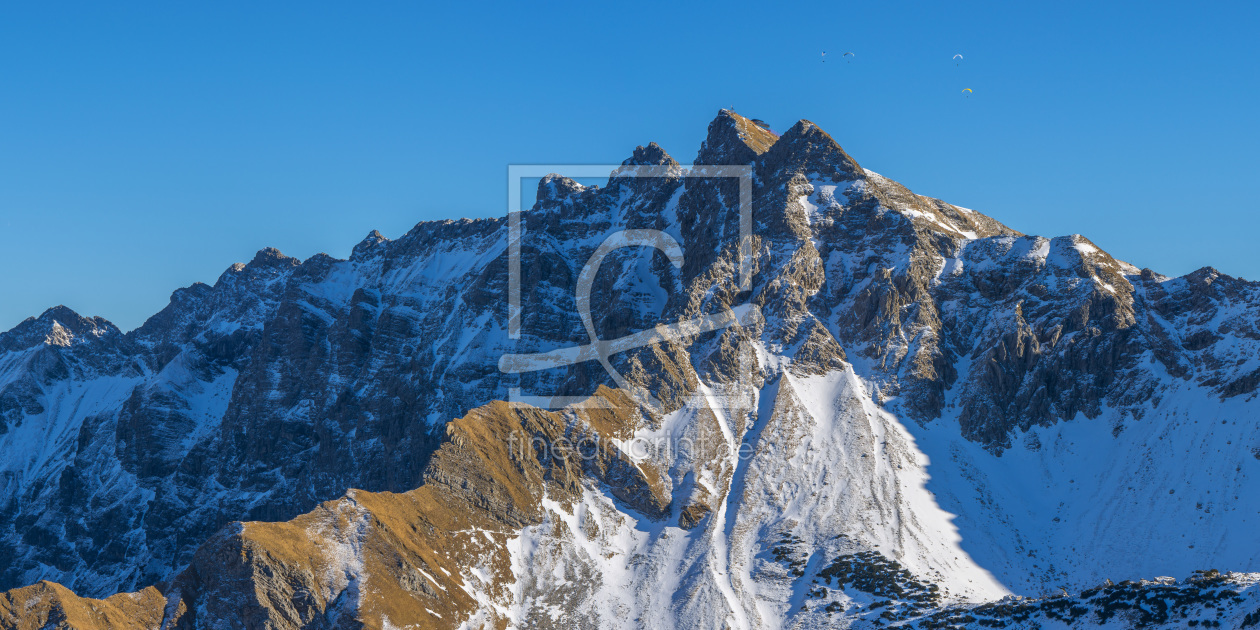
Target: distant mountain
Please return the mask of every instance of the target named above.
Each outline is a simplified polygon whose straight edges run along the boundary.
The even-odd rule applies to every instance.
[[[1249,475],[1259,475],[1260,286],[1206,268],[1176,279],[1118,261],[1082,235],[1049,239],[1021,234],[982,214],[919,195],[858,165],[826,132],[803,120],[781,135],[725,109],[714,121],[689,173],[656,144],[638,148],[604,187],[584,187],[557,174],[541,181],[536,205],[522,214],[520,336],[510,326],[511,231],[507,219],[424,223],[393,242],[373,232],[343,261],[320,255],[301,262],[269,249],[227,270],[216,283],[176,290],[169,306],[130,334],[58,306],[0,336],[0,589],[0,628],[151,628],[796,628],[901,626],[919,628],[1243,627],[1260,624],[1259,575],[1209,570],[1260,571],[1260,498]],[[606,367],[593,359],[515,375],[503,355],[569,356],[592,338],[650,338],[644,347],[618,346]],[[751,238],[741,250],[740,183],[703,166],[751,165]],[[604,246],[625,230],[664,235],[660,249]],[[579,401],[552,411],[513,401],[516,392]],[[691,321],[721,324],[662,337],[660,325]],[[1054,195],[1071,204],[1071,181]]]

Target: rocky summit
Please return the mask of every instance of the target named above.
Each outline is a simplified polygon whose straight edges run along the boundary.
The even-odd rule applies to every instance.
[[[1260,625],[1259,498],[1250,475],[1260,476],[1260,285],[1205,268],[1175,279],[1119,261],[1084,236],[1029,237],[979,212],[920,195],[862,166],[822,129],[804,119],[780,136],[730,110],[718,114],[692,164],[682,165],[655,143],[636,149],[604,186],[586,187],[559,174],[541,180],[535,205],[520,214],[519,240],[508,218],[423,223],[394,241],[373,232],[344,261],[321,254],[301,262],[268,248],[214,282],[178,289],[167,307],[131,333],[59,306],[0,335],[0,591],[0,628],[24,628],[1117,628],[1246,627]],[[563,358],[539,369],[512,369],[507,355]],[[721,176],[722,165],[750,167],[744,179]]]

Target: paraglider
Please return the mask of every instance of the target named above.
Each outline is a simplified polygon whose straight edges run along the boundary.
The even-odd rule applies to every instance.
[[[846,52],[842,54],[842,58],[848,57],[847,61],[851,61],[851,58],[855,56],[854,53],[850,52]]]
[[[965,93],[969,98],[970,93],[973,93],[972,89],[968,88],[962,89],[962,93]]]
[[[825,58],[826,56],[826,51],[822,51],[821,56],[822,58],[821,60],[824,64],[826,60]]]
[[[964,57],[960,54],[955,54],[957,55],[954,55],[953,59],[956,60],[956,66],[959,65],[957,60],[962,60],[963,58]]]

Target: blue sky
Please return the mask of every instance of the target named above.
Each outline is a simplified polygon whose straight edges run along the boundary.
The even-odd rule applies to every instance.
[[[505,207],[507,163],[618,163],[637,145],[656,140],[682,162],[691,161],[716,110],[731,105],[782,130],[804,117],[827,129],[860,163],[923,193],[983,211],[1024,232],[1047,235],[1084,233],[1117,257],[1173,275],[1210,264],[1230,274],[1260,279],[1255,237],[1259,229],[1260,55],[1253,36],[1260,28],[1257,3],[988,3],[871,1],[864,3],[603,3],[596,4],[468,3],[445,7],[403,3],[130,3],[125,7],[82,3],[7,3],[0,7],[0,331],[59,303],[132,329],[165,305],[175,287],[214,281],[227,266],[268,245],[303,258],[322,251],[341,257],[372,228],[396,238],[420,220],[501,214]]]

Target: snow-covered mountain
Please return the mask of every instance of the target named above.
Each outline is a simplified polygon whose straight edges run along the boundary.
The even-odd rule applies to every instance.
[[[536,205],[521,216],[521,335],[509,334],[510,227],[506,219],[424,223],[395,241],[373,232],[345,261],[320,255],[302,262],[267,249],[214,283],[177,290],[169,306],[131,334],[59,307],[0,335],[0,587],[0,627],[542,628],[1141,627],[1260,624],[1260,549],[1251,533],[1260,523],[1260,494],[1247,489],[1260,468],[1256,391],[1260,381],[1260,286],[1207,269],[1174,279],[1116,260],[1084,236],[1028,237],[978,212],[921,196],[861,166],[817,126],[803,120],[780,137],[732,111],[720,112],[693,164],[752,166],[750,239],[742,251],[738,180],[689,173],[655,143],[635,150],[623,168],[654,167],[666,177],[610,177],[607,186],[587,188],[557,175],[542,180]],[[600,340],[615,339],[706,316],[726,324],[618,352],[610,360],[620,385],[597,360],[521,374],[501,371],[502,356],[554,352],[590,342],[584,307]],[[642,247],[611,249],[593,276],[585,266],[610,236],[628,230],[664,232],[682,255]],[[552,411],[510,401],[516,391],[580,401]],[[751,265],[750,291],[738,276],[743,261]],[[644,406],[640,389],[662,404]]]

